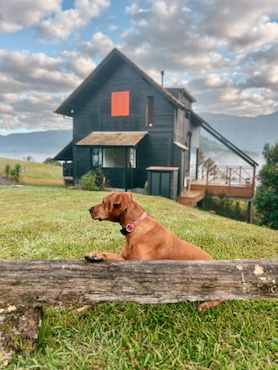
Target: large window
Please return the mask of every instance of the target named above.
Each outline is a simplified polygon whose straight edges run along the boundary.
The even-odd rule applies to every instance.
[[[112,92],[111,99],[111,116],[115,117],[118,116],[129,116],[130,112],[130,92],[128,91],[123,91],[119,92]]]
[[[92,167],[115,168],[125,168],[126,165],[129,168],[136,168],[136,148],[126,148],[112,147],[110,148],[92,148]]]
[[[147,96],[146,105],[146,127],[152,127],[154,120],[154,97],[152,96]]]

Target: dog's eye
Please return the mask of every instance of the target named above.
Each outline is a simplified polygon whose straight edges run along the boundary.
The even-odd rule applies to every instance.
[[[105,208],[105,202],[103,200],[102,205],[102,207]]]

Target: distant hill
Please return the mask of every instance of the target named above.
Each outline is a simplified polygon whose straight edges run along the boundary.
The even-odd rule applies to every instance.
[[[22,133],[12,134],[5,136],[0,136],[0,157],[20,159],[30,156],[37,162],[43,162],[46,158],[53,157],[61,151],[72,139],[72,130],[50,130],[48,131],[35,132],[27,133]]]
[[[262,115],[255,117],[242,117],[222,114],[200,113],[200,116],[204,118],[211,126],[240,149],[244,151],[255,153],[261,155],[265,143],[273,144],[278,141],[278,112],[268,115]],[[213,138],[204,130],[200,134],[211,139]]]

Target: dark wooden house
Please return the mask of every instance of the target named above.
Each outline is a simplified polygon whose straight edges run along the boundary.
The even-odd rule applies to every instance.
[[[63,166],[64,176],[72,178],[74,183],[89,171],[101,167],[111,188],[135,191],[144,187],[145,183],[149,180],[150,193],[165,196],[174,199],[183,192],[185,177],[190,176],[197,179],[197,166],[199,143],[200,127],[210,130],[210,126],[192,110],[192,104],[195,100],[185,88],[165,88],[157,83],[117,49],[113,49],[110,53],[67,99],[59,106],[55,112],[64,116],[73,117],[73,140],[53,159],[65,162]],[[237,154],[246,159],[246,155],[233,145],[232,150],[236,148]],[[192,160],[195,164],[195,174],[189,173]],[[225,138],[225,146],[231,144]]]

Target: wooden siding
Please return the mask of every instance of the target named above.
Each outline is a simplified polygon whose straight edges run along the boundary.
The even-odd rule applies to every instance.
[[[74,117],[74,142],[75,144],[93,131],[148,131],[147,136],[137,145],[137,167],[136,176],[130,181],[134,183],[134,187],[143,187],[147,179],[147,173],[146,168],[150,166],[173,166],[176,160],[175,155],[176,145],[173,144],[174,134],[174,123],[176,108],[169,100],[150,84],[136,71],[126,64],[122,64],[94,94],[81,106],[75,110]],[[111,93],[115,91],[130,91],[130,117],[111,117]],[[87,172],[91,169],[91,164],[90,151],[80,147],[74,149],[75,156],[74,176],[78,178]],[[146,127],[146,108],[147,96],[154,96],[154,121],[152,127]],[[109,172],[111,186],[118,187],[122,176],[121,169],[116,168]],[[181,124],[181,133],[178,135],[183,135],[184,128]],[[184,139],[178,141],[184,143]],[[103,171],[107,170],[103,167]]]
[[[124,64],[110,77],[110,79],[95,92],[93,96],[89,97],[87,102],[84,102],[84,105],[75,110],[73,133],[75,143],[91,133],[93,131],[146,131],[146,126],[145,122],[146,116],[146,96],[154,96],[154,122],[153,127],[147,129],[154,132],[173,132],[173,118],[174,106],[152,86],[148,83],[128,65]],[[111,93],[115,91],[123,91],[125,90],[130,91],[130,115],[127,117],[111,117]]]
[[[137,179],[137,170],[132,168],[103,168],[103,172],[105,176],[108,183],[108,187],[119,189],[126,189],[126,190],[135,188],[136,187]]]

